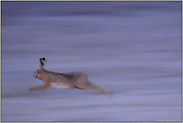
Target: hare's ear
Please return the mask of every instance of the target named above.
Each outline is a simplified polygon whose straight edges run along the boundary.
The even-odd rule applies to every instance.
[[[44,69],[43,66],[44,68],[45,57],[41,58],[40,58],[39,62],[40,60],[40,68],[43,69]]]
[[[42,60],[45,61],[45,57],[43,57]]]

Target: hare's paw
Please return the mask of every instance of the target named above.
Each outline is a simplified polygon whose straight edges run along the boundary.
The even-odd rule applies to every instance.
[[[43,88],[44,90],[43,85],[38,85],[40,86],[30,87],[29,90],[43,90]]]
[[[35,88],[36,87],[32,87],[28,88],[28,90],[34,90]]]

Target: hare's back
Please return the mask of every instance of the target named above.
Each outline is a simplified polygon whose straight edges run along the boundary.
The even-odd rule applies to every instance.
[[[70,72],[65,74],[69,76],[72,77],[70,76],[78,78],[79,77],[84,77],[88,78],[88,75],[86,73],[82,72]]]
[[[67,73],[57,73],[57,75],[64,77],[66,79],[71,80],[75,80],[79,78],[88,79],[88,77],[86,73],[82,72],[71,72]]]

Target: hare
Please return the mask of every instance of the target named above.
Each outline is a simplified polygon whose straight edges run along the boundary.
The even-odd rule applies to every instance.
[[[98,85],[93,84],[89,79],[86,73],[80,72],[62,73],[61,73],[50,71],[45,70],[44,67],[45,57],[39,59],[40,65],[40,69],[36,70],[33,76],[34,77],[38,79],[42,80],[43,84],[38,86],[29,88],[29,90],[43,90],[51,88],[58,89],[64,89],[75,88],[83,90],[92,90],[96,92],[102,94],[111,95],[114,93],[109,89],[105,88]]]

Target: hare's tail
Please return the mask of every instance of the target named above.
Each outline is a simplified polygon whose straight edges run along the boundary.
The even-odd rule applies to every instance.
[[[109,89],[95,84],[91,83],[92,88],[96,93],[108,95],[108,96],[113,95],[113,94],[112,90]]]

